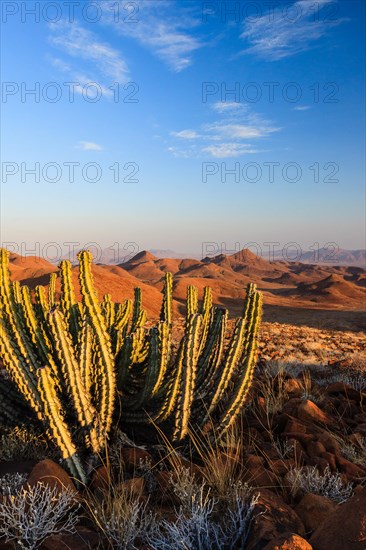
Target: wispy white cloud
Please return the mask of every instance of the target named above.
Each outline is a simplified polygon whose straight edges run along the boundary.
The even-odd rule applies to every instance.
[[[75,82],[79,82],[82,86],[89,83],[98,83],[105,94],[111,96],[113,91],[108,90],[108,85],[112,85],[116,82],[121,83],[126,83],[129,79],[129,70],[126,61],[122,58],[120,53],[105,42],[101,42],[97,35],[79,25],[77,22],[70,23],[63,21],[49,24],[50,34],[49,39],[50,43],[63,53],[68,56],[66,60],[55,56],[51,60],[53,64]],[[76,88],[79,93],[81,90]]]
[[[174,137],[179,139],[180,144],[171,146],[167,149],[176,157],[196,157],[208,154],[216,158],[238,157],[244,155],[257,153],[261,151],[252,145],[251,141],[258,141],[267,137],[281,129],[257,114],[250,111],[248,104],[238,103],[216,103],[211,105],[212,110],[221,117],[210,124],[204,124],[198,130],[186,129],[169,133]]]
[[[258,149],[253,149],[251,145],[247,144],[232,142],[234,143],[222,143],[218,145],[211,145],[203,148],[202,151],[208,153],[213,157],[218,158],[225,158],[242,156],[244,154],[252,154],[260,152]]]
[[[138,8],[134,21],[127,22],[123,17],[117,18],[111,16],[115,13],[117,4],[120,6],[119,13],[126,13],[126,0],[120,0],[118,4],[116,1],[108,1],[106,6],[111,8],[110,24],[122,35],[132,38],[148,49],[170,67],[175,72],[180,72],[192,64],[192,57],[194,52],[204,45],[193,35],[192,31],[197,25],[199,20],[191,15],[189,9],[173,0],[140,0],[134,3]]]
[[[216,140],[223,138],[238,139],[249,139],[269,136],[268,135],[279,130],[279,128],[273,127],[266,124],[264,120],[257,125],[253,125],[226,123],[221,123],[209,125],[206,127],[208,131],[213,133],[212,137]]]
[[[246,108],[245,104],[238,102],[226,102],[220,101],[212,104],[211,107],[213,110],[219,113],[226,113],[236,111],[234,112],[240,111],[244,111],[242,110]]]
[[[329,3],[335,3],[335,0],[319,0],[315,2],[308,0],[298,0],[292,4],[269,9],[258,18],[245,20],[243,31],[240,36],[249,43],[243,53],[251,53],[267,60],[274,61],[308,50],[314,46],[329,30],[345,21],[345,18],[329,19],[326,14],[323,18],[321,10]]]
[[[179,132],[176,132],[172,131],[171,134],[172,136],[184,139],[196,139],[201,136],[194,130],[192,130],[186,129],[188,130],[183,130]]]
[[[85,151],[101,151],[103,150],[102,146],[94,142],[84,141],[79,141],[78,146],[77,144],[76,148],[81,149]]]

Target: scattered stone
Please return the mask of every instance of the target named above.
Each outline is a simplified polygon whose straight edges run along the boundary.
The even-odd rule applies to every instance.
[[[306,447],[307,454],[311,457],[322,457],[326,450],[325,446],[319,441],[309,441]]]
[[[148,462],[152,462],[152,458],[150,453],[146,450],[135,447],[127,447],[121,449],[120,454],[125,470],[130,473],[134,474],[141,467],[141,463]]]
[[[246,546],[246,550],[262,550],[270,542],[278,538],[285,533],[296,533],[302,536],[305,535],[305,529],[301,520],[294,510],[283,501],[283,499],[268,489],[261,489],[258,501],[254,508],[253,517],[250,534]]]
[[[246,468],[242,479],[250,485],[256,487],[262,487],[273,488],[278,485],[278,480],[276,475],[271,471],[267,469],[263,466],[251,466]]]
[[[311,537],[309,541],[314,550],[365,550],[366,546],[366,487],[357,492],[352,498],[345,503],[338,506],[336,510],[328,516],[325,520],[316,530]]]
[[[77,526],[75,534],[65,533],[49,536],[43,543],[40,548],[42,550],[90,550],[96,548],[101,548],[101,540],[99,535],[95,532],[83,526]]]
[[[111,482],[111,477],[109,472],[106,466],[101,466],[93,472],[91,481],[90,488],[93,491],[99,490],[103,491],[107,490],[110,486]]]
[[[293,397],[299,397],[302,395],[303,391],[303,387],[300,381],[296,379],[292,378],[290,378],[285,381],[284,386],[284,390]]]
[[[262,550],[312,550],[312,546],[303,538],[296,534],[288,533],[283,535],[268,543]]]
[[[145,482],[144,478],[140,477],[136,477],[130,479],[123,482],[119,485],[119,488],[138,499],[142,496],[145,490]]]
[[[337,504],[326,497],[310,493],[308,493],[301,499],[300,503],[296,506],[295,511],[301,519],[305,527],[307,533],[312,532],[319,527],[324,520],[337,508]]]
[[[330,425],[334,424],[334,420],[330,416],[325,413],[314,403],[310,400],[305,400],[307,401],[302,402],[298,408],[297,413],[299,419],[308,422],[314,422],[326,425]]]
[[[40,462],[34,467],[29,476],[27,482],[31,486],[33,486],[40,482],[53,488],[56,487],[61,492],[63,488],[68,488],[74,491],[76,491],[75,485],[67,472],[59,465],[49,459],[45,459]]]
[[[360,466],[351,462],[343,457],[337,455],[336,460],[340,471],[345,474],[350,481],[360,480],[361,479],[366,478],[366,468],[363,468]]]

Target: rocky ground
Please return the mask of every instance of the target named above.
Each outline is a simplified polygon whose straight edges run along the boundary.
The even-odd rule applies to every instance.
[[[364,334],[311,329],[265,322],[262,326],[258,366],[250,397],[239,424],[220,445],[202,447],[195,445],[193,450],[179,449],[177,454],[161,445],[135,447],[122,435],[112,444],[109,463],[95,469],[90,487],[78,490],[82,513],[75,533],[54,535],[44,540],[41,549],[83,549],[112,547],[108,529],[97,521],[95,511],[102,503],[114,501],[123,492],[128,493],[129,498],[152,511],[160,521],[174,523],[178,519],[183,500],[182,493],[201,487],[215,498],[216,505],[225,507],[235,487],[241,487],[252,504],[251,519],[247,526],[247,534],[232,547],[253,550],[366,550],[366,356]],[[6,473],[19,471],[27,474],[27,484],[34,485],[39,481],[57,487],[68,486],[76,490],[72,480],[56,461],[35,459],[28,453],[27,460],[15,457],[0,462],[0,477]],[[122,548],[150,548],[136,539],[133,546],[118,546]],[[12,548],[4,543],[0,548]]]

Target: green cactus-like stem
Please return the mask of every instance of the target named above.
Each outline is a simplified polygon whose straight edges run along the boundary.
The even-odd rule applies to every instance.
[[[70,470],[73,475],[84,484],[88,483],[85,472],[78,457],[77,450],[74,444],[69,430],[65,422],[62,410],[62,405],[58,397],[50,369],[46,367],[38,370],[38,386],[44,405],[44,417],[48,422],[48,432],[61,452],[63,458],[67,463]]]
[[[60,302],[61,310],[65,318],[69,325],[69,329],[73,339],[76,344],[80,321],[79,317],[79,313],[75,297],[74,287],[72,277],[72,267],[70,261],[64,260],[59,265],[61,284],[61,298]]]
[[[98,406],[98,410],[103,428],[107,435],[111,428],[116,390],[116,382],[112,352],[110,339],[98,301],[92,279],[91,268],[92,254],[87,251],[83,251],[78,255],[80,267],[80,285],[83,298],[83,303],[92,329],[95,337],[95,347],[98,359],[101,385],[100,392],[100,400]]]
[[[202,320],[201,315],[193,314],[187,318],[182,365],[182,376],[181,389],[178,396],[175,419],[175,429],[173,435],[173,440],[181,440],[187,435],[188,431],[191,408],[193,400],[196,377],[196,369],[199,347],[199,333]]]
[[[55,310],[49,314],[48,319],[55,344],[55,351],[57,353],[64,379],[73,402],[80,426],[87,428],[85,441],[91,448],[94,453],[98,453],[100,449],[100,436],[98,436],[96,425],[96,412],[91,403],[90,397],[87,392],[81,376],[81,371],[76,359],[71,339],[66,328],[66,323],[61,311]]]
[[[161,311],[160,316],[160,320],[166,323],[170,328],[172,324],[172,306],[173,300],[172,296],[173,290],[173,278],[171,273],[165,273],[165,280],[163,290],[163,299]]]
[[[131,332],[133,332],[140,328],[145,324],[146,318],[146,313],[142,306],[142,293],[140,288],[136,287],[134,290],[134,297],[133,310],[131,328]]]
[[[196,287],[192,285],[188,285],[187,290],[187,319],[191,317],[193,315],[198,313],[198,292]]]
[[[257,343],[257,336],[261,318],[262,304],[262,298],[259,293],[255,293],[253,297],[253,307],[250,311],[250,316],[247,339],[248,344],[245,352],[245,356],[241,359],[241,364],[240,373],[235,387],[232,393],[226,410],[222,416],[216,431],[219,438],[234,423],[244,404],[253,378],[256,363]]]
[[[112,302],[110,294],[106,294],[103,299],[102,306],[101,305],[102,312],[107,330],[110,331],[113,325],[114,325],[115,311],[114,303]]]
[[[55,306],[56,300],[56,286],[57,274],[55,273],[51,273],[49,283],[48,296],[48,300],[49,306],[50,308],[54,306]]]
[[[3,321],[3,326],[12,342],[12,346],[16,349],[17,356],[22,358],[22,361],[29,373],[34,372],[40,365],[34,352],[31,341],[25,329],[24,322],[19,313],[16,300],[12,290],[12,286],[10,282],[9,265],[9,252],[0,248],[0,299],[1,317]],[[19,294],[19,286],[17,292]]]
[[[205,346],[209,330],[210,324],[212,320],[212,292],[210,287],[204,287],[204,296],[201,310],[202,320],[202,332],[200,340],[200,353],[202,352]]]
[[[35,377],[30,372],[24,358],[14,345],[13,341],[9,337],[4,323],[2,319],[0,319],[0,351],[3,362],[13,381],[37,415],[40,417],[42,409],[42,404],[37,387]]]
[[[94,344],[93,332],[91,328],[86,319],[85,319],[83,323],[82,329],[79,336],[79,348],[78,361],[81,377],[85,388],[88,395],[91,395],[92,384],[95,380],[94,379],[95,374],[93,372],[93,342]]]

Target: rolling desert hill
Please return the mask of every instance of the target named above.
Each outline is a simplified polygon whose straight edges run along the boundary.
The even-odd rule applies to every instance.
[[[94,278],[100,297],[107,293],[111,295],[113,300],[119,302],[133,297],[133,289],[139,285],[143,291],[143,303],[150,316],[155,317],[159,314],[161,303],[161,290],[165,273],[172,272],[174,279],[174,309],[177,314],[183,314],[187,286],[191,284],[198,286],[200,298],[206,285],[212,287],[214,303],[227,307],[232,315],[240,313],[247,283],[251,281],[255,282],[263,293],[264,301],[264,316],[266,320],[316,326],[322,323],[329,327],[336,327],[344,325],[351,330],[366,330],[365,312],[366,308],[366,270],[356,266],[330,266],[322,264],[305,264],[297,262],[277,261],[269,262],[247,250],[243,250],[232,255],[221,254],[213,258],[196,259],[192,258],[161,258],[148,251],[140,252],[126,262],[117,265],[99,264],[93,266]],[[23,257],[11,253],[10,264],[12,278],[33,288],[38,284],[47,285],[50,273],[57,271],[57,267],[43,259],[29,256]],[[73,266],[74,281],[77,287],[78,266]]]

